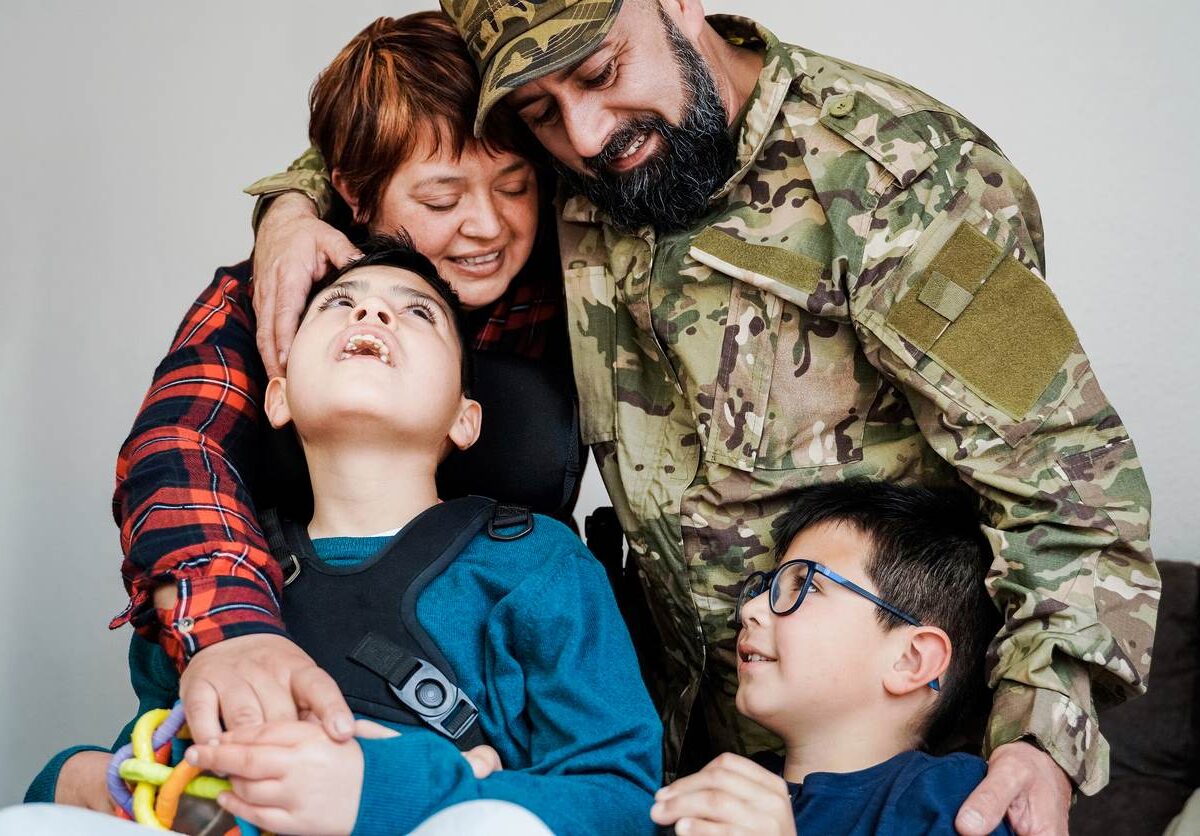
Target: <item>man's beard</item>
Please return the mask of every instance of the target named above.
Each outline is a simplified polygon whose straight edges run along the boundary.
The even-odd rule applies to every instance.
[[[706,213],[710,197],[731,176],[736,159],[736,147],[728,129],[728,116],[704,59],[660,8],[667,36],[681,73],[684,92],[690,93],[680,126],[674,126],[658,115],[635,118],[619,127],[599,154],[583,160],[587,175],[556,162],[556,169],[569,189],[584,196],[607,214],[612,225],[627,231],[649,224],[659,231],[677,231],[687,228]],[[648,131],[660,135],[663,148],[632,171],[618,173],[608,167],[639,135]]]

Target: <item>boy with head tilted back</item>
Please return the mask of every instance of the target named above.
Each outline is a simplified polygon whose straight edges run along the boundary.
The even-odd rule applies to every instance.
[[[359,722],[357,739],[335,743],[318,723],[277,721],[227,732],[219,742],[200,741],[187,753],[190,763],[231,776],[234,789],[219,800],[230,813],[272,831],[294,833],[406,833],[431,816],[463,802],[486,800],[516,804],[528,818],[522,832],[622,833],[654,831],[647,812],[661,777],[661,727],[641,680],[638,665],[603,571],[573,532],[554,520],[473,497],[440,502],[434,473],[451,448],[468,448],[478,437],[482,410],[469,396],[470,375],[454,291],[404,238],[382,238],[364,244],[364,256],[318,284],[293,345],[286,377],[272,378],[265,394],[265,409],[273,427],[295,426],[313,487],[314,512],[307,524],[263,515],[272,550],[284,564],[283,613],[290,635],[336,679],[354,712],[385,724]],[[179,681],[159,649],[136,637],[131,662],[142,711],[173,703]],[[494,749],[499,762],[462,757],[484,743]]]

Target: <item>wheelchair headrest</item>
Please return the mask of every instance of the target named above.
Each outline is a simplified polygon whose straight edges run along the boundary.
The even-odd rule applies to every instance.
[[[473,396],[482,406],[481,436],[467,451],[453,451],[442,464],[437,475],[439,494],[444,500],[472,494],[490,497],[504,503],[526,506],[539,513],[563,518],[573,504],[578,489],[583,462],[573,380],[569,369],[550,368],[548,364],[496,353],[475,351]],[[258,507],[277,507],[293,519],[308,520],[312,512],[311,486],[300,444],[291,428],[275,430],[268,428],[263,449],[262,466],[252,490]]]

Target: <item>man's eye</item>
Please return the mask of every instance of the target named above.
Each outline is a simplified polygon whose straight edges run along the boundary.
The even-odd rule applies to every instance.
[[[604,86],[611,81],[615,73],[616,65],[616,60],[612,59],[606,64],[599,73],[583,81],[583,85],[591,89],[596,89]]]
[[[518,184],[505,184],[496,189],[503,194],[513,196],[518,196],[526,194],[528,190],[528,180],[523,180]]]
[[[545,108],[538,113],[529,115],[528,120],[531,125],[535,127],[546,127],[556,120],[558,114],[558,110],[555,104],[549,103]]]
[[[458,205],[458,200],[450,202],[425,202],[422,204],[432,211],[439,212],[447,212],[452,210]]]

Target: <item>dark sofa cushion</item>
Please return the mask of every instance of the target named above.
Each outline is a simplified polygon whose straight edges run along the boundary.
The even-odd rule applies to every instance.
[[[1111,785],[1092,798],[1080,798],[1071,813],[1071,834],[1112,836],[1116,834],[1160,834],[1200,783],[1200,565],[1160,560],[1158,564],[1163,586],[1147,694],[1100,713],[1100,726],[1111,747]]]

